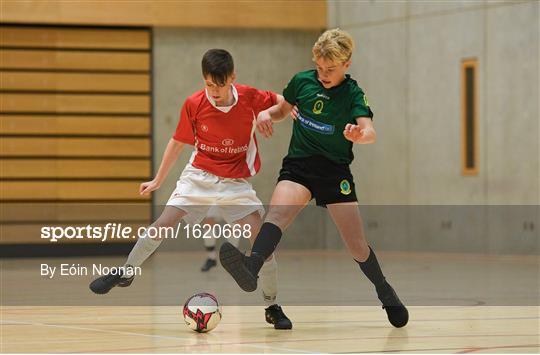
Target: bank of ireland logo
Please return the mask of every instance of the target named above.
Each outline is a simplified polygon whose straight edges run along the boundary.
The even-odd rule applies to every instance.
[[[340,192],[344,195],[348,195],[352,192],[350,184],[348,181],[348,180],[345,179],[340,182]]]
[[[226,146],[232,146],[230,145],[234,144],[234,140],[232,139],[224,139],[222,142],[223,145]]]
[[[316,114],[320,114],[322,111],[324,106],[324,102],[321,100],[317,100],[314,104],[312,111]]]

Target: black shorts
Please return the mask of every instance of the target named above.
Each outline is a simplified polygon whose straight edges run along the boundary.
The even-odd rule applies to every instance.
[[[284,158],[277,182],[284,180],[292,181],[302,185],[308,189],[311,193],[312,198],[315,198],[317,205],[324,207],[328,204],[357,201],[354,181],[348,164],[339,164],[321,156],[312,156],[304,158]]]

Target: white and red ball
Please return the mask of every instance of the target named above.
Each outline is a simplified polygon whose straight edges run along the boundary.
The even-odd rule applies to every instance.
[[[218,302],[216,297],[208,293],[198,293],[189,298],[184,305],[183,310],[183,316],[187,326],[191,329],[198,332],[208,332],[215,328],[219,323],[221,319],[221,307]]]

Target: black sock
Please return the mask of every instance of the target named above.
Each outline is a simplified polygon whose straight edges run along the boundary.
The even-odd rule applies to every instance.
[[[282,235],[282,230],[275,224],[268,222],[263,223],[252,248],[252,253],[255,253],[262,257],[264,261],[271,255],[277,247]]]
[[[359,265],[362,271],[370,281],[374,284],[376,288],[380,288],[380,287],[385,285],[386,281],[378,262],[375,254],[373,250],[369,246],[370,253],[366,261],[362,262],[355,260]]]

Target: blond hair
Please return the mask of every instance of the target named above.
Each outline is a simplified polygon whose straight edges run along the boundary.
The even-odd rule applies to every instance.
[[[321,58],[338,63],[343,63],[347,61],[351,58],[354,47],[354,42],[350,34],[338,28],[325,31],[318,39],[312,48],[313,58],[314,61]]]

